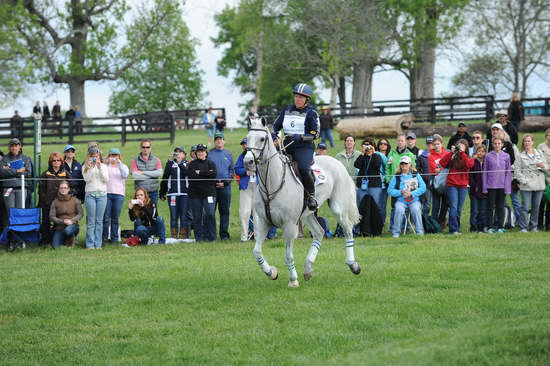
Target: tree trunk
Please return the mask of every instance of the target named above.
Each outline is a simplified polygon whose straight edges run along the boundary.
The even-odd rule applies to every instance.
[[[345,76],[341,76],[339,82],[340,84],[338,90],[338,96],[340,108],[342,114],[345,110],[346,106],[346,83]]]
[[[71,106],[79,106],[82,116],[86,116],[85,95],[85,80],[72,80],[67,84],[69,84],[70,98]]]
[[[340,82],[340,77],[337,75],[333,75],[331,78],[332,83],[331,88],[330,106],[333,110],[336,106],[336,100],[338,95],[338,91]]]
[[[427,44],[424,49],[422,54],[420,67],[421,69],[420,75],[421,79],[419,80],[421,84],[422,93],[422,97],[427,99],[434,98],[434,82],[435,74],[436,52],[436,47],[431,45]]]
[[[253,110],[257,111],[260,105],[261,99],[261,86],[263,67],[263,42],[264,34],[262,30],[259,35],[259,42],[258,42],[255,50],[256,56],[256,68],[255,83],[254,87],[255,91],[254,99],[252,105]]]
[[[354,65],[353,70],[352,104],[354,111],[361,113],[369,112],[372,111],[372,80],[375,66],[373,62],[363,61],[360,63]]]

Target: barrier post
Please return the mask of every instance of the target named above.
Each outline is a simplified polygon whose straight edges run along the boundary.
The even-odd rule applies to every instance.
[[[34,178],[38,178],[41,170],[41,157],[42,137],[41,133],[42,129],[42,119],[34,119],[34,153],[32,177]],[[36,185],[36,180],[33,180],[31,184],[33,188],[32,202],[32,206],[35,206],[36,198],[37,194]]]

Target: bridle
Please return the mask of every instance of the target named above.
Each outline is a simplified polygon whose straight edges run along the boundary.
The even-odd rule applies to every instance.
[[[246,150],[252,154],[254,159],[254,163],[259,166],[264,165],[266,173],[264,177],[262,177],[259,170],[257,170],[257,174],[259,182],[258,184],[258,188],[261,194],[260,195],[264,204],[267,219],[272,226],[274,226],[271,218],[270,207],[271,202],[282,189],[285,183],[286,173],[286,166],[288,163],[281,158],[280,152],[275,152],[272,156],[268,157],[264,160],[263,157],[267,146],[268,140],[271,136],[267,128],[250,128],[249,131],[255,131],[262,132],[266,135],[261,148],[247,146]],[[277,189],[270,193],[269,191],[268,184],[269,168],[271,159],[278,155],[283,163],[283,172],[280,185]],[[259,151],[258,157],[253,151]]]

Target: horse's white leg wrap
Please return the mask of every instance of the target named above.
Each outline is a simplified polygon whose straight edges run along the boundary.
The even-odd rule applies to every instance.
[[[354,250],[354,241],[353,239],[349,239],[347,240],[346,241],[345,249],[346,253],[346,264],[350,265],[354,263],[355,263]]]
[[[263,256],[261,249],[258,248],[258,244],[257,243],[253,251],[253,254],[258,264],[262,270],[267,276],[271,275],[271,268],[267,261]]]
[[[293,243],[294,239],[286,239],[286,241],[285,262],[288,268],[289,274],[289,281],[296,281],[298,276],[297,277],[297,272],[295,267],[293,255]]]

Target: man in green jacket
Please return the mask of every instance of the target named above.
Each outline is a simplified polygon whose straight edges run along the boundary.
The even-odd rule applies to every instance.
[[[387,157],[386,172],[385,180],[387,185],[395,174],[396,171],[399,166],[401,157],[406,156],[411,157],[411,164],[412,168],[416,169],[416,157],[407,147],[406,138],[404,134],[397,135],[397,145],[395,150],[391,150]]]

